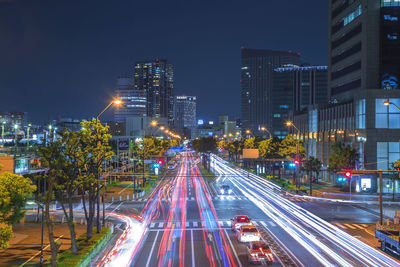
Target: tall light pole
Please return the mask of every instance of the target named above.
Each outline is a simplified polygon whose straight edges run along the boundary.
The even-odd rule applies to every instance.
[[[6,122],[4,120],[1,125],[2,129],[2,140],[4,146],[4,130]]]
[[[392,105],[395,106],[400,112],[400,108],[395,104],[393,102],[385,101],[384,104],[386,106]]]
[[[299,159],[299,146],[300,130],[296,127],[292,121],[287,121],[286,124],[288,127],[292,127],[296,129],[298,133],[298,138],[296,144],[296,159],[300,160]],[[294,175],[294,180],[295,180],[297,184],[297,188],[299,188],[299,185],[297,177],[298,165],[297,163],[295,168]]]
[[[143,185],[145,185],[145,143],[146,131],[146,127],[144,127],[143,130]],[[152,121],[151,121],[150,125],[153,126],[157,126],[158,122],[154,120]],[[137,181],[137,192],[139,192],[139,184]],[[167,129],[166,131],[168,131]]]
[[[52,125],[50,125],[48,126],[49,132],[49,137],[47,138],[50,142],[51,141],[52,135]]]
[[[28,124],[27,131],[27,148],[29,148],[29,144],[30,132],[31,124]]]
[[[17,149],[17,136],[18,126],[16,123],[14,126],[14,146],[15,150],[14,154],[14,158],[16,157]]]
[[[269,134],[269,138],[272,138],[272,134],[271,133],[268,129],[267,127],[263,126],[259,129],[263,132],[264,131],[268,133]]]
[[[97,172],[97,191],[98,189],[97,196],[97,233],[100,233],[101,229],[100,218],[100,176]],[[97,125],[99,122],[99,118],[107,109],[113,105],[113,104],[118,105],[122,104],[122,100],[118,99],[115,99],[109,103],[96,117],[96,122],[95,126],[96,132],[96,137],[97,135]],[[104,210],[104,198],[103,200],[103,212]],[[104,211],[103,213],[103,218],[104,216]]]

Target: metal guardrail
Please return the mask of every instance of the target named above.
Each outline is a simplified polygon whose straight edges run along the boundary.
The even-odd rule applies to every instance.
[[[113,234],[110,229],[109,229],[107,233],[104,237],[94,248],[79,264],[78,267],[84,267],[89,266],[90,263],[94,256],[98,254],[99,252],[103,247],[111,238],[113,235]]]

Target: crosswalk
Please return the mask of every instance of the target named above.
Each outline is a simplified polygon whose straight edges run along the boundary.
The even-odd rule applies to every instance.
[[[248,198],[243,196],[217,196],[212,198],[214,199],[212,200],[224,201],[243,200],[248,200]],[[140,198],[133,201],[140,202],[146,202],[149,200],[146,198]],[[186,197],[186,201],[194,201],[197,199],[194,197]],[[169,202],[173,199],[169,198],[161,198],[161,201],[165,202]],[[181,200],[179,197],[177,200]]]
[[[333,225],[334,225],[340,229],[345,230],[364,230],[369,226],[368,224],[364,224],[344,223],[333,223]]]
[[[162,222],[151,222],[148,226],[149,229],[169,229],[171,228],[178,229],[182,228],[181,222],[166,223]],[[212,227],[216,228],[219,226],[215,223],[217,222],[196,221],[186,221],[185,224],[185,228],[191,229],[195,229],[197,228],[199,229],[206,226],[208,227]],[[277,226],[275,222],[271,221],[252,221],[253,224],[257,227],[264,227],[262,226],[271,227],[275,227]],[[221,228],[231,228],[231,221],[229,220],[219,220],[218,223]]]

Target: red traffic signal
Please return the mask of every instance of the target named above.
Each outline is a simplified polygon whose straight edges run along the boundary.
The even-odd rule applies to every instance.
[[[345,174],[346,179],[347,178],[351,178],[352,173],[350,172],[352,171],[346,171]]]
[[[159,165],[163,165],[163,160],[161,159],[159,159],[158,162]]]
[[[298,165],[300,164],[300,160],[299,159],[295,159],[294,162],[297,166]]]

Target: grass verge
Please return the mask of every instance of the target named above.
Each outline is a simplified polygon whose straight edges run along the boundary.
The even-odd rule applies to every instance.
[[[92,237],[90,240],[86,240],[86,233],[80,236],[77,240],[78,250],[78,254],[72,254],[71,248],[60,254],[57,260],[59,267],[63,267],[78,266],[103,239],[105,239],[110,232],[110,228],[102,228],[101,233],[96,233],[96,231],[94,228]]]
[[[207,179],[207,180],[211,181],[215,179],[215,174],[213,172],[206,170],[202,164],[199,164],[201,170],[203,174]]]

